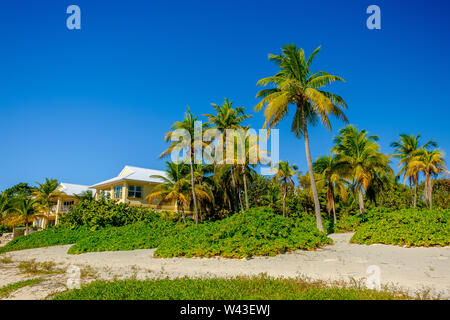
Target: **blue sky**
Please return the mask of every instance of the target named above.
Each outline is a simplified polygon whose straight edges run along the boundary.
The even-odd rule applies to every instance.
[[[0,122],[2,154],[0,158],[0,190],[22,181],[32,183],[51,177],[70,183],[91,184],[115,176],[126,164],[162,170],[164,162],[157,157],[165,147],[163,136],[173,122],[182,118],[187,105],[199,115],[213,111],[210,102],[221,103],[226,96],[255,115],[250,122],[254,128],[261,128],[263,115],[254,111],[257,79],[276,73],[276,67],[267,60],[268,53],[279,53],[282,45],[292,42],[310,52],[321,44],[322,50],[312,70],[325,70],[343,77],[348,82],[332,86],[333,90],[343,96],[349,105],[348,119],[359,127],[379,136],[382,152],[391,153],[389,145],[401,133],[421,133],[424,139],[435,139],[444,151],[450,151],[449,137],[450,102],[447,97],[450,83],[450,37],[449,2],[444,0],[412,1],[389,0],[303,1],[232,1],[139,1],[135,0],[119,1],[80,0],[66,1],[1,1],[0,8],[0,35],[2,42],[0,53]],[[306,171],[303,141],[295,138],[289,130],[291,118],[287,118],[280,126],[280,158],[288,160]],[[310,130],[312,158],[328,153],[334,135],[344,124],[334,121],[333,133],[319,126]],[[73,31],[66,29],[66,8],[73,3],[81,7],[82,29]],[[365,9],[372,4],[381,6],[382,30],[367,30]]]

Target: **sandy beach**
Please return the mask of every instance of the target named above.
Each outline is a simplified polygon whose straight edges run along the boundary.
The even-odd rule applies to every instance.
[[[202,258],[182,258],[162,259],[152,257],[155,249],[113,252],[100,252],[77,255],[68,255],[67,251],[70,245],[24,250],[5,254],[15,262],[34,260],[41,262],[52,261],[64,268],[74,265],[95,270],[96,276],[82,281],[91,281],[95,278],[102,279],[122,279],[132,277],[140,279],[159,277],[227,277],[241,275],[257,275],[262,273],[276,277],[306,277],[314,279],[343,281],[364,280],[368,277],[366,271],[369,266],[374,265],[379,266],[381,271],[381,284],[401,288],[413,294],[419,290],[429,289],[432,294],[440,293],[442,298],[450,298],[450,247],[416,248],[382,245],[373,245],[367,246],[348,243],[352,233],[329,235],[334,240],[334,244],[315,251],[298,251],[273,257],[258,257],[246,259]],[[54,290],[63,290],[67,276],[63,273],[53,277],[53,286],[46,281],[31,288],[22,288],[8,298],[16,299],[43,299]],[[0,265],[0,287],[20,280],[27,276],[18,273],[18,269],[12,264]]]

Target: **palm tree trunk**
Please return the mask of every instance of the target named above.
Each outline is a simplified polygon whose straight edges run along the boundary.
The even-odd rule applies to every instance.
[[[359,188],[358,191],[358,196],[360,212],[362,214],[364,214],[365,210],[364,205],[364,201],[363,197],[362,188]]]
[[[414,185],[415,185],[414,187],[414,191],[413,206],[415,209],[417,206],[417,188],[418,190],[417,182],[415,182]]]
[[[28,235],[29,231],[29,223],[27,219],[26,224],[25,236],[26,235]]]
[[[239,210],[239,200],[237,190],[237,186],[234,174],[234,166],[231,166],[231,173],[233,188],[234,194],[235,212],[238,212]]]
[[[283,188],[283,217],[287,216],[286,215],[286,192],[287,194],[286,190],[286,186],[284,183]]]
[[[195,224],[198,225],[198,212],[196,195],[195,191],[194,172],[193,168],[194,158],[192,150],[191,151],[190,172],[191,172],[191,183],[192,193],[194,205],[194,214]]]
[[[333,219],[335,225],[337,222],[336,212],[335,208],[335,204],[334,199],[332,203],[333,215]]]
[[[243,177],[244,191],[245,197],[246,209],[249,209],[249,203],[248,194],[247,181],[245,171],[245,166],[243,166],[243,170],[242,171]]]
[[[431,175],[429,174],[428,173],[426,178],[428,181],[427,185],[428,191],[428,205],[430,206],[430,210],[433,209],[433,185],[431,181]]]
[[[313,167],[311,158],[309,142],[305,112],[303,107],[297,106],[302,108],[302,122],[304,138],[305,146],[305,150],[307,161],[308,168],[310,176],[312,193],[313,195],[315,209],[316,223],[318,230],[324,232],[324,229],[322,223],[320,208],[320,204],[315,180],[314,175]]]

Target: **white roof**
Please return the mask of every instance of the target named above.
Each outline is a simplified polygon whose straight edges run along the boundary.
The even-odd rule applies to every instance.
[[[61,182],[58,189],[62,192],[69,196],[80,195],[85,192],[88,191],[92,191],[94,195],[96,191],[95,189],[90,189],[89,186],[83,185],[74,184],[66,183],[62,183]]]
[[[151,177],[156,175],[160,176],[167,177],[167,175],[165,171],[150,169],[131,166],[126,165],[122,170],[117,177],[107,180],[100,182],[90,187],[95,188],[115,182],[122,181],[129,181],[127,180],[136,181],[154,183],[161,183],[164,181],[159,178]]]

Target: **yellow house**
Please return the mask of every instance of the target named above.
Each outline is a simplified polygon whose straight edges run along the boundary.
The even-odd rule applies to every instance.
[[[35,215],[33,219],[33,226],[40,228],[44,228],[58,224],[58,218],[63,214],[71,210],[75,204],[79,201],[77,197],[81,195],[87,191],[91,191],[95,196],[95,189],[90,189],[88,186],[75,184],[64,183],[60,183],[58,189],[61,193],[61,194],[52,205],[49,215],[47,211],[42,211]]]
[[[90,187],[91,188],[96,190],[96,200],[100,199],[103,196],[109,196],[109,198],[120,203],[127,203],[133,206],[138,206],[147,207],[158,210],[176,211],[176,206],[174,202],[159,201],[159,199],[155,199],[151,204],[146,200],[147,196],[152,193],[156,185],[160,184],[164,181],[156,176],[166,177],[166,173],[165,171],[142,168],[131,166],[125,166],[117,177],[98,183]]]

